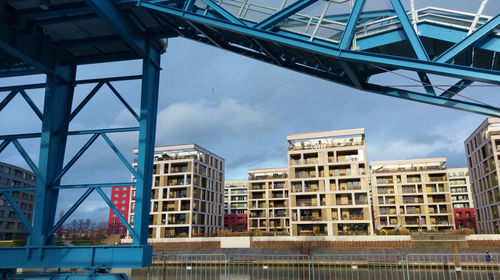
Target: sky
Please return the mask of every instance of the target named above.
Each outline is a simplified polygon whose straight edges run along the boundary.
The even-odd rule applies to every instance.
[[[166,53],[162,56],[156,139],[156,145],[195,143],[225,159],[226,179],[247,179],[247,170],[257,168],[286,167],[287,138],[289,134],[358,128],[365,128],[368,161],[376,161],[434,157],[446,157],[448,167],[466,167],[466,162],[463,141],[487,116],[378,95],[339,85],[184,39],[170,39]],[[100,138],[71,169],[63,178],[62,184],[120,182],[130,181],[130,173]],[[70,130],[134,126],[138,124],[107,88],[103,88],[71,123]],[[41,123],[18,95],[0,114],[0,135],[40,131]],[[82,66],[78,68],[77,79],[82,79],[137,74],[141,71],[141,61],[129,61],[118,63]],[[109,211],[103,201],[94,192],[74,214],[74,218],[90,218],[98,222],[107,220]],[[134,159],[133,149],[137,144],[137,132],[108,135],[130,162]],[[113,83],[113,85],[138,112],[140,93],[140,81]],[[472,87],[462,92],[467,96],[476,98],[495,106],[500,105],[500,97],[496,95],[497,87]],[[392,73],[375,76],[373,81],[386,85],[395,84],[416,84],[412,81]],[[69,139],[65,159],[67,163],[90,136],[73,136]],[[0,156],[0,160],[29,168],[11,144]],[[82,191],[62,191],[57,209],[66,210],[81,195]],[[44,82],[43,76],[0,79],[2,85]],[[39,139],[20,141],[37,163]],[[91,89],[93,85],[77,86],[73,109]],[[458,1],[457,9],[467,10],[479,6],[479,1]],[[43,90],[27,91],[38,106],[42,108]],[[441,84],[454,84],[454,80],[431,76],[432,81]],[[421,5],[436,5],[442,1],[416,1]],[[399,72],[405,75],[414,74]]]

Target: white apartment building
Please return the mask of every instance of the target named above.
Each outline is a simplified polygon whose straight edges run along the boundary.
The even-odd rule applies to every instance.
[[[474,208],[471,190],[470,183],[468,168],[448,168],[448,176],[450,191],[452,205],[453,209],[470,208]]]
[[[223,228],[224,166],[224,159],[195,144],[155,147],[152,194],[149,228],[149,238],[157,239],[173,237],[185,237],[212,236]],[[134,219],[135,187],[131,187],[131,204],[129,208],[129,222],[133,224]]]
[[[345,130],[288,135],[287,139],[289,143],[288,154],[288,169],[290,188],[291,235],[320,235],[369,234],[373,233],[371,210],[369,198],[369,186],[367,170],[365,138],[364,129]]]
[[[250,231],[260,230],[263,231],[271,231],[285,233],[290,233],[289,198],[289,189],[287,168],[269,168],[267,169],[259,169],[249,170],[248,189],[249,208],[248,227]]]
[[[453,212],[445,158],[428,158],[426,159],[419,159],[373,162],[370,163],[371,182],[373,199],[375,228],[405,228],[412,231],[433,229],[437,230],[454,229]]]
[[[498,180],[500,167],[499,163],[500,155],[500,118],[488,117],[465,141],[465,147],[467,158],[473,202],[475,207],[478,232],[491,234],[500,233],[500,193]]]
[[[247,180],[225,180],[224,201],[224,215],[248,214],[248,190],[247,186],[248,182]]]

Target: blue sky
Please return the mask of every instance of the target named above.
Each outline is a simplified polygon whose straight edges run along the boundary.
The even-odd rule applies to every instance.
[[[196,143],[226,159],[226,179],[247,178],[247,169],[286,166],[287,134],[358,128],[365,128],[368,161],[374,161],[431,157],[447,157],[449,167],[466,167],[463,141],[485,118],[485,116],[377,95],[342,86],[183,39],[170,39],[167,53],[162,56],[156,145]],[[130,174],[102,140],[98,140],[64,178],[62,183],[124,182],[130,180]],[[102,89],[71,124],[71,130],[131,126],[137,125],[132,117],[118,102],[108,89]],[[8,107],[0,112],[0,134],[6,134],[38,131],[41,124],[20,97],[16,97]],[[120,63],[83,66],[78,69],[78,79],[141,73],[140,60]],[[74,216],[103,222],[108,216],[107,206],[94,194],[80,208]],[[133,161],[132,149],[136,147],[137,133],[129,133],[122,135],[109,135],[128,160]],[[135,109],[139,106],[140,82],[134,81],[114,84]],[[495,95],[496,87],[472,87],[462,93],[497,106],[500,98]],[[374,78],[377,82],[385,84],[415,84],[414,82],[391,73],[387,73]],[[0,155],[0,160],[27,167],[12,146]],[[66,156],[67,162],[89,137],[70,137]],[[68,209],[70,204],[78,198],[80,191],[63,191],[58,209]],[[43,76],[2,79],[2,85],[24,83],[43,82]],[[21,141],[35,160],[38,155],[38,140]],[[74,107],[82,100],[91,87],[83,86],[76,89]],[[42,90],[31,90],[30,95],[42,109],[43,95]],[[440,84],[453,84],[453,80],[431,76],[431,80]],[[480,0],[468,5],[466,0],[456,5],[466,10],[469,5],[477,7]],[[423,1],[432,5],[442,1],[429,1]]]

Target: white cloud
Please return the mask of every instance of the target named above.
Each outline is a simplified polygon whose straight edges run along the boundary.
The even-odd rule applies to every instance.
[[[372,142],[368,138],[367,145],[368,161],[390,160],[419,158],[426,157],[430,155],[436,156],[436,152],[443,151],[447,151],[452,154],[464,154],[464,141],[479,124],[477,121],[477,116],[468,116],[458,120],[451,120],[447,123],[440,122],[434,125],[430,123],[423,127],[423,132],[418,131],[412,134],[409,134],[407,139],[393,139],[392,136],[393,135],[383,135],[392,139],[378,139]],[[443,153],[442,157],[447,157]]]
[[[266,112],[257,109],[248,104],[242,104],[235,100],[228,98],[214,103],[203,99],[190,103],[177,103],[169,106],[158,113],[157,134],[158,144],[201,143],[215,143],[215,140],[230,137],[242,138],[247,137],[253,137],[254,134],[261,135],[274,127],[274,120],[272,116]]]

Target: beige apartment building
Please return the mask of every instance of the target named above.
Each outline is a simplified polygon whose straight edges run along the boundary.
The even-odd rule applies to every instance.
[[[448,168],[448,176],[450,191],[452,205],[453,209],[474,208],[470,184],[468,168]]]
[[[357,234],[373,234],[371,210],[369,198],[369,185],[367,171],[365,138],[364,129],[345,130],[289,135],[287,139],[289,143],[288,154],[288,168],[290,191],[291,235],[326,235]]]
[[[259,230],[262,231],[271,231],[285,233],[290,233],[289,197],[290,187],[289,188],[287,168],[269,168],[267,169],[259,169],[249,170],[248,189],[249,214],[248,221],[248,230],[253,231]]]
[[[499,174],[500,142],[500,118],[488,117],[465,141],[465,148],[467,157],[467,161],[474,204],[476,211],[476,216],[478,231],[491,234],[496,233],[500,233],[500,193],[498,179]]]
[[[149,238],[156,239],[174,237],[214,236],[223,226],[224,168],[224,159],[195,144],[167,146],[155,147],[152,194],[149,230]],[[133,224],[134,219],[135,187],[131,187],[131,204],[129,208],[129,222]]]
[[[424,230],[442,230],[454,228],[453,212],[445,158],[429,158],[421,159],[372,162],[370,164],[371,181],[374,210],[375,228],[405,228],[411,231]]]

